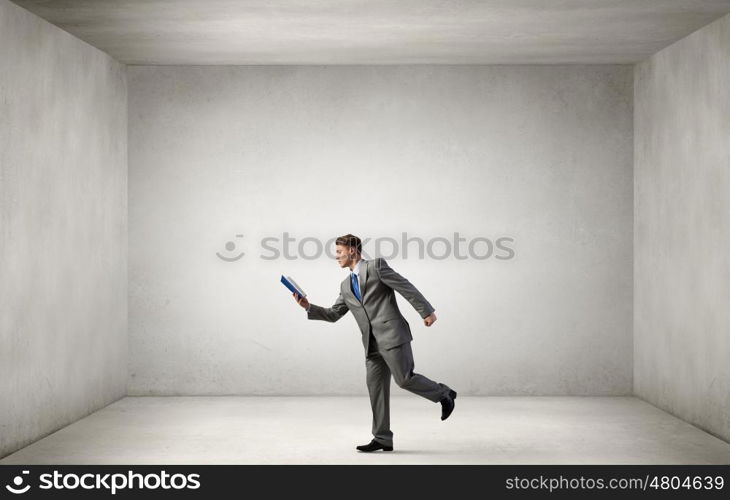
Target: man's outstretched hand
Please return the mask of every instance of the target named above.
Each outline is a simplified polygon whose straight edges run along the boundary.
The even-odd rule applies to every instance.
[[[301,307],[305,309],[309,308],[309,303],[307,299],[303,297],[301,297],[297,294],[296,293],[292,293],[294,299]]]
[[[430,327],[437,319],[435,313],[431,313],[430,315],[425,318],[424,317],[424,322],[425,326]]]

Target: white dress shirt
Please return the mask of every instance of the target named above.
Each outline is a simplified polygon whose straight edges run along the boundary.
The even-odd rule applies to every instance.
[[[355,274],[356,274],[358,281],[358,285],[361,292],[362,290],[361,284],[360,273],[361,265],[363,265],[365,261],[365,259],[361,258],[357,263],[354,270],[350,271]]]

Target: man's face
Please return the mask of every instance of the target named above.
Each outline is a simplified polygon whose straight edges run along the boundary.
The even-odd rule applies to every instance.
[[[336,245],[336,260],[341,268],[349,267],[353,262],[356,252],[356,248],[342,245]]]

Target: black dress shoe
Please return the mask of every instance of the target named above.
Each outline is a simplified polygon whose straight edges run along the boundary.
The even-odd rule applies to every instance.
[[[441,401],[442,409],[441,421],[446,420],[450,416],[453,411],[455,407],[455,399],[457,395],[456,391],[450,390],[448,396],[444,397]]]
[[[371,452],[379,450],[388,451],[392,451],[394,447],[390,446],[386,446],[380,443],[373,439],[369,444],[365,445],[360,445],[355,448],[358,450],[364,452]]]

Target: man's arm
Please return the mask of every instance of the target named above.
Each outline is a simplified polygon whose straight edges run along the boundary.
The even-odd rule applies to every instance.
[[[310,304],[306,298],[300,298],[297,300],[296,294],[293,294],[296,301],[306,310],[308,319],[315,320],[322,320],[332,322],[337,321],[349,311],[349,309],[340,293],[333,306],[329,308],[325,308],[314,304]]]
[[[435,309],[415,287],[405,278],[389,267],[384,258],[380,257],[376,259],[376,269],[381,281],[402,295],[410,303],[423,319],[425,319],[432,315]]]

